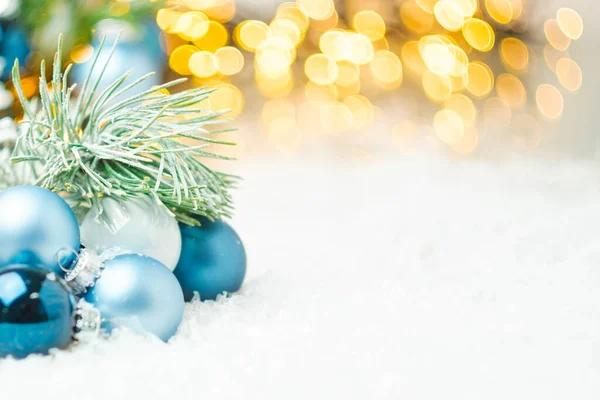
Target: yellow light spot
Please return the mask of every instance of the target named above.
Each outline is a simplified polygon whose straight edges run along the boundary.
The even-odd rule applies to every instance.
[[[320,38],[319,43],[319,47],[322,53],[327,55],[333,59],[337,61],[341,61],[345,58],[343,46],[338,45],[343,42],[344,37],[345,33],[340,30],[331,30],[324,33]]]
[[[474,123],[476,119],[477,115],[477,111],[471,99],[466,96],[462,94],[452,94],[444,103],[444,108],[449,109],[453,111],[462,118],[466,125]]]
[[[273,76],[284,73],[288,70],[294,61],[296,56],[295,48],[291,42],[287,38],[279,37],[273,37],[260,44],[260,45],[256,50],[256,59],[255,57],[256,67],[264,74],[270,74]]]
[[[335,10],[335,8],[333,0],[297,0],[298,5],[305,14],[311,18],[317,20],[324,20],[331,16],[331,15]]]
[[[513,15],[512,16],[512,20],[514,21],[518,20],[521,16],[523,11],[523,0],[510,0],[510,2],[512,7],[512,11]]]
[[[416,0],[416,4],[424,11],[432,15],[434,11],[434,7],[438,0]]]
[[[244,57],[240,51],[236,47],[227,46],[219,49],[215,52],[215,64],[217,69],[221,74],[226,75],[234,75],[240,72],[244,65]]]
[[[411,31],[418,34],[424,34],[428,32],[432,29],[435,19],[433,15],[432,16],[433,11],[429,13],[419,6],[415,1],[409,0],[401,2],[399,11],[401,20],[404,26]]]
[[[336,85],[318,85],[315,83],[308,81],[304,89],[305,98],[309,101],[326,103],[330,103],[335,101],[338,99],[339,95]]]
[[[403,75],[402,65],[398,56],[390,51],[386,50],[381,50],[376,52],[373,59],[370,64],[370,69],[376,81],[386,87],[392,86],[397,87],[401,83]]]
[[[210,21],[207,31],[202,37],[194,41],[194,43],[199,49],[214,52],[218,49],[226,45],[228,41],[229,37],[227,30],[220,22]]]
[[[450,46],[450,48],[453,53],[454,58],[453,63],[453,67],[450,72],[450,75],[457,78],[461,78],[465,77],[468,71],[468,67],[469,61],[467,54],[460,47],[456,46]]]
[[[295,47],[302,41],[303,35],[300,27],[291,20],[282,18],[275,18],[269,26],[271,31],[274,36],[279,36],[288,38]]]
[[[454,62],[454,55],[449,46],[444,43],[438,43],[429,43],[422,46],[421,56],[426,65],[429,70],[439,75],[448,75],[452,71]],[[421,39],[421,43],[425,38],[429,38],[426,36]]]
[[[265,97],[272,98],[279,98],[287,96],[294,88],[294,78],[290,69],[289,69],[283,73],[277,74],[275,76],[269,75],[264,75],[260,73],[260,70],[257,70],[256,79],[258,89]]]
[[[323,20],[312,20],[310,23],[311,28],[319,32],[323,32],[334,28],[338,25],[339,21],[339,17],[337,11],[333,10],[335,11],[327,18]]]
[[[355,64],[360,65],[368,64],[374,58],[374,48],[372,43],[365,35],[354,33],[350,33],[336,40],[336,45],[340,45],[345,59]]]
[[[193,54],[199,51],[195,46],[189,45],[180,46],[173,51],[170,56],[169,61],[170,68],[177,73],[181,75],[191,75],[192,73],[189,67],[189,60]]]
[[[328,85],[334,83],[338,76],[338,67],[335,61],[330,57],[324,54],[313,54],[307,58],[304,69],[307,76],[311,81],[319,85]]]
[[[352,114],[353,128],[356,129],[364,128],[372,122],[374,118],[374,109],[372,104],[366,97],[358,95],[353,95],[345,98],[343,102],[348,108]]]
[[[422,78],[422,84],[425,94],[432,100],[436,102],[441,102],[447,99],[451,95],[452,91],[451,81],[448,76],[441,76],[434,73],[430,71],[425,71]]]
[[[404,65],[411,71],[415,73],[420,76],[426,71],[427,67],[424,62],[420,54],[419,47],[419,42],[413,41],[409,41],[404,44],[401,51],[401,58]]]
[[[178,20],[175,26],[174,31],[183,39],[192,41],[200,38],[206,34],[210,26],[208,17],[204,13],[197,11],[190,11],[183,14]]]
[[[467,16],[456,0],[439,0],[434,7],[434,15],[441,26],[450,31],[456,31],[460,30]]]
[[[196,76],[200,78],[206,78],[214,75],[217,71],[214,54],[206,51],[198,51],[191,55],[189,62],[189,68],[192,73]]]
[[[575,11],[569,8],[560,8],[557,12],[557,21],[560,28],[563,33],[569,38],[573,40],[576,40],[580,38],[583,32],[583,22],[579,14]]]
[[[343,98],[354,95],[359,94],[359,93],[361,89],[361,82],[362,81],[358,80],[353,84],[348,86],[344,86],[336,85],[337,90],[339,98]]]
[[[510,0],[485,0],[484,4],[488,13],[492,19],[501,24],[508,24],[513,18],[513,9],[512,4]]]
[[[240,114],[244,107],[244,97],[238,88],[230,84],[223,83],[216,86],[216,90],[210,94],[209,100],[210,98],[211,109],[214,111],[227,109],[232,110],[224,116],[227,118],[234,118]]]
[[[544,58],[548,67],[552,72],[556,72],[556,66],[558,61],[562,58],[569,58],[568,52],[564,51],[559,51],[549,44],[544,45]]]
[[[129,4],[120,2],[116,2],[118,3],[112,3],[109,8],[109,13],[114,17],[120,17],[125,15],[130,11],[131,7]]]
[[[259,45],[268,39],[271,35],[268,25],[261,21],[250,20],[242,23],[237,27],[238,31],[236,37],[240,46],[244,49],[248,51],[254,52]]]
[[[526,91],[524,86],[520,80],[515,76],[511,74],[506,73],[499,76],[496,83],[496,90],[500,98],[504,100],[511,108],[517,108],[523,106],[526,100]]]
[[[541,84],[536,91],[536,103],[539,111],[546,117],[550,119],[558,119],[562,114],[564,105],[564,101],[561,93],[557,88],[549,84]]]
[[[495,41],[495,34],[493,28],[485,21],[475,18],[471,18],[466,21],[462,28],[463,35],[468,44],[478,51],[485,52],[489,51],[493,48]]]
[[[360,71],[358,66],[354,64],[347,61],[341,61],[337,63],[338,67],[338,74],[335,83],[339,86],[351,86],[355,85],[360,78]]]
[[[488,95],[494,87],[494,77],[491,68],[487,65],[481,62],[476,61],[470,63],[468,67],[468,82],[466,87],[469,92],[478,98],[482,98]]]
[[[210,3],[208,7],[204,9],[205,14],[212,20],[220,23],[224,23],[228,22],[234,18],[236,11],[236,5],[235,0],[219,0],[216,2],[209,0]]]
[[[582,73],[581,69],[577,63],[569,58],[560,58],[556,64],[556,73],[559,81],[563,87],[570,91],[577,91],[581,87],[582,83]]]
[[[495,97],[491,97],[485,100],[483,110],[484,122],[490,127],[494,127],[505,128],[509,126],[511,122],[511,118],[512,114],[510,107],[501,98]]]
[[[386,38],[384,37],[376,41],[372,42],[374,49],[374,51],[384,50],[388,50],[390,49],[389,44]]]
[[[521,40],[514,38],[505,38],[500,45],[500,53],[502,60],[508,67],[518,71],[521,71],[526,69],[529,63],[529,52],[527,47]]]
[[[538,146],[541,140],[541,133],[540,126],[537,120],[530,115],[524,114],[514,116],[510,131],[515,137],[518,144],[528,149],[533,149]]]
[[[467,87],[469,77],[468,72],[466,72],[461,76],[457,77],[457,76],[450,75],[451,84],[453,92],[457,92],[461,91]]]
[[[544,22],[544,32],[547,39],[550,44],[555,48],[560,51],[566,50],[569,46],[571,41],[560,28],[557,19],[550,19]]]
[[[179,18],[181,17],[182,13],[172,9],[164,8],[157,11],[156,19],[157,23],[161,30],[167,32],[171,32],[176,25]]]
[[[479,134],[477,129],[475,125],[470,125],[465,128],[463,135],[457,142],[450,145],[453,150],[457,153],[463,155],[467,155],[472,153],[476,148],[478,144],[479,140]]]
[[[433,130],[441,141],[447,144],[455,144],[463,137],[465,128],[462,118],[455,112],[448,109],[442,109],[435,114],[433,122]]]
[[[384,20],[377,12],[370,10],[362,10],[355,14],[352,21],[353,26],[356,31],[368,37],[372,41],[380,40],[386,34],[386,26]]]
[[[302,31],[306,31],[308,28],[310,23],[309,18],[300,8],[297,3],[293,2],[284,2],[278,6],[276,13],[276,17],[288,19],[294,21],[298,27],[300,27]]]
[[[83,63],[87,61],[92,57],[94,50],[92,46],[88,44],[80,45],[76,46],[72,49],[70,54],[71,60],[75,63]]]

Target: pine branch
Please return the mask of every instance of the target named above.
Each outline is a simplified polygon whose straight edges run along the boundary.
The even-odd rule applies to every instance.
[[[11,159],[12,163],[32,163],[36,184],[65,195],[77,213],[100,203],[102,197],[111,196],[122,201],[148,195],[167,208],[179,221],[196,225],[195,215],[212,219],[231,215],[232,202],[229,190],[235,183],[238,177],[213,171],[202,163],[201,158],[229,159],[208,151],[207,145],[232,145],[232,143],[215,140],[207,128],[222,121],[215,119],[224,113],[197,109],[198,103],[208,98],[210,91],[205,88],[193,89],[169,95],[161,94],[161,89],[170,87],[182,81],[169,82],[120,101],[121,95],[144,81],[147,76],[125,86],[129,71],[98,94],[99,82],[111,58],[103,65],[96,65],[104,43],[97,49],[92,70],[84,83],[76,100],[71,97],[76,85],[68,86],[68,73],[70,66],[61,74],[61,56],[62,38],[58,38],[58,50],[54,58],[52,81],[47,83],[44,76],[45,64],[41,64],[40,95],[39,102],[26,100],[21,85],[17,60],[12,71],[14,84],[25,113],[24,131],[18,139]],[[101,71],[95,79],[92,74],[95,67]],[[194,145],[185,144],[181,139],[194,140]]]

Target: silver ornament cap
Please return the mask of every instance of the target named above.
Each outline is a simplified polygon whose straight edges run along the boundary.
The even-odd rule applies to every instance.
[[[65,270],[65,280],[74,295],[78,296],[87,292],[87,288],[94,286],[97,279],[100,278],[102,271],[104,268],[104,263],[100,257],[92,250],[83,248],[77,256],[77,260],[74,266],[71,270]]]
[[[78,300],[75,318],[75,332],[74,337],[77,342],[88,342],[98,337],[100,332],[101,320],[101,316],[100,311],[91,304],[83,299]]]

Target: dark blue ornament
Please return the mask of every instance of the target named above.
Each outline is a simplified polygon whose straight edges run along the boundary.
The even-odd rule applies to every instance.
[[[181,285],[186,301],[190,301],[196,291],[202,300],[214,299],[223,292],[232,293],[237,291],[241,286],[245,276],[247,263],[245,249],[239,236],[228,224],[220,220],[212,222],[203,218],[201,227],[180,224],[182,239],[182,250],[179,262],[174,272]]]
[[[88,302],[95,306],[100,312],[103,321],[101,327],[108,332],[117,327],[125,327],[137,332],[149,332],[166,341],[175,334],[183,318],[184,304],[182,290],[172,272],[160,262],[152,258],[136,254],[127,254],[118,256],[106,262],[102,274],[93,287],[89,288],[84,298]]]
[[[24,31],[18,26],[13,25],[6,28],[2,35],[2,39],[0,42],[0,56],[6,60],[6,65],[2,74],[2,79],[6,80],[10,78],[11,72],[15,59],[18,59],[21,66],[25,66],[25,60],[30,52],[28,40]]]
[[[74,322],[75,300],[72,294],[68,290],[65,283],[53,273],[37,268],[31,268],[20,265],[15,265],[0,271],[0,357],[11,356],[18,358],[22,358],[32,354],[47,354],[51,348],[66,348],[72,340]]]
[[[0,192],[0,270],[7,265],[16,264],[25,264],[44,268],[63,276],[60,265],[66,268],[70,267],[80,249],[80,238],[79,227],[76,217],[67,203],[58,195],[46,189],[36,186],[16,186]]]

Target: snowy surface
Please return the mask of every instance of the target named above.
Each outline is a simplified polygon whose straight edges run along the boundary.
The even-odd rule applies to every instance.
[[[181,332],[168,344],[122,332],[120,336],[46,357],[0,361],[0,400],[54,399],[411,399],[505,400],[510,399],[600,399],[600,182],[598,165],[590,161],[516,160],[492,163],[405,159],[367,163],[257,162],[242,167],[245,180],[238,195],[238,213],[233,222],[246,244],[251,266],[243,291],[230,299],[189,305]]]

